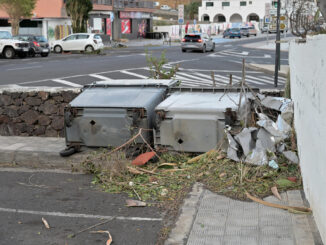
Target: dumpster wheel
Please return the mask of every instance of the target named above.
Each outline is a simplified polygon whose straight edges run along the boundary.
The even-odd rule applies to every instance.
[[[76,148],[73,146],[72,147],[68,147],[61,151],[60,152],[60,156],[65,157],[67,157],[77,152]]]

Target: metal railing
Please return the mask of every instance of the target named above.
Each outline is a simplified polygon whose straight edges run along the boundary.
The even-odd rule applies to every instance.
[[[112,6],[112,2],[114,2],[114,7],[123,9],[124,8],[148,8],[153,9],[154,7],[154,2],[148,1],[130,0],[93,0],[93,4],[106,5]]]

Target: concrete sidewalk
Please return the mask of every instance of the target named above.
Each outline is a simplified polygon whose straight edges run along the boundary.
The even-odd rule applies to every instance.
[[[244,202],[235,200],[216,194],[204,189],[202,185],[197,183],[182,206],[180,216],[165,245],[180,245],[184,244],[191,245],[246,244],[244,245],[255,244],[290,244],[297,245],[322,244],[318,231],[315,227],[312,215],[294,214],[279,209],[268,207],[252,202]],[[65,138],[34,137],[0,136],[0,167],[13,166],[35,168],[53,168],[57,169],[70,170],[72,165],[78,165],[85,159],[86,155],[81,153],[64,158],[59,155],[60,151],[65,148]],[[281,202],[272,196],[264,199],[274,203],[281,203],[286,205],[299,206],[305,206],[300,191],[289,191],[282,194],[283,201]]]
[[[322,244],[320,236],[314,222],[312,215],[300,214],[294,214],[287,211],[262,205],[254,202],[246,202],[235,200],[216,194],[204,189],[202,185],[197,183],[190,194],[189,198],[185,200],[180,216],[165,245],[179,245],[183,244],[192,245],[208,245],[231,244],[237,245],[266,244],[299,245]],[[305,206],[300,191],[289,191],[281,194],[282,202],[272,196],[263,199],[269,202],[294,206]]]

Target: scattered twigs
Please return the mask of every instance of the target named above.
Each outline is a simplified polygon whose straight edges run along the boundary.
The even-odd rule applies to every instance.
[[[211,71],[211,75],[213,83],[213,87],[216,87],[216,84],[214,71]]]
[[[31,180],[34,175],[33,173],[29,178],[28,181],[28,183],[16,182],[21,185],[30,187],[43,188],[50,188],[49,186],[43,185],[39,185],[32,183],[32,182]]]
[[[71,234],[67,237],[70,238],[72,238],[78,235],[79,234],[89,230],[96,227],[107,223],[115,219],[116,217],[117,216],[113,216],[113,217],[107,220],[93,225],[77,232],[73,234]]]
[[[297,213],[301,213],[308,214],[312,212],[313,211],[309,208],[305,207],[301,207],[289,206],[276,204],[265,201],[250,195],[247,191],[246,194],[245,192],[246,196],[253,201],[257,202],[266,206],[277,208],[285,210],[287,210],[290,212]]]
[[[197,156],[187,161],[188,164],[193,163],[200,160],[205,157],[208,156],[208,157],[215,153],[219,152],[218,151],[214,149],[211,150],[203,154]]]
[[[101,230],[97,231],[91,231],[89,232],[94,234],[97,233],[104,233],[108,234],[109,238],[106,243],[106,245],[110,245],[111,244],[113,240],[112,241],[112,237],[109,231],[106,231]]]
[[[46,228],[46,229],[50,229],[50,227],[46,219],[42,217],[42,221],[44,225]]]
[[[120,146],[114,149],[108,153],[109,155],[123,148],[133,142],[137,137],[141,135],[142,129],[141,127],[139,131],[135,136],[134,136],[126,142]]]

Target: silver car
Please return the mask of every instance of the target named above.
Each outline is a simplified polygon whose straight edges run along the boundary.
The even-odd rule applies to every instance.
[[[215,44],[212,39],[212,38],[207,35],[208,34],[198,33],[188,33],[190,34],[186,34],[182,40],[181,45],[182,52],[186,52],[188,50],[198,50],[204,53],[207,51],[214,51],[215,49]]]

